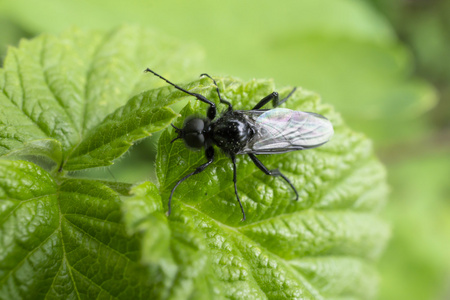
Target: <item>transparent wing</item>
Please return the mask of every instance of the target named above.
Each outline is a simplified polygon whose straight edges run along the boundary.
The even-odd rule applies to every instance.
[[[254,137],[249,141],[244,149],[239,153],[269,154],[282,153],[297,150],[307,149],[317,147],[327,142],[331,138],[334,133],[333,127],[330,121],[324,117],[316,113],[296,111],[283,108],[276,108],[265,112],[257,111],[241,111],[252,121],[256,132]]]

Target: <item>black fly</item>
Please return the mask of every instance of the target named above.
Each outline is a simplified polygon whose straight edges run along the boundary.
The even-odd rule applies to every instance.
[[[283,153],[291,151],[308,149],[320,146],[327,142],[334,133],[332,124],[324,117],[316,113],[296,111],[283,108],[275,108],[287,100],[295,92],[296,87],[281,101],[277,92],[272,93],[265,97],[251,110],[234,110],[230,102],[222,99],[219,89],[215,80],[206,73],[200,76],[206,76],[214,82],[220,102],[228,106],[224,114],[216,119],[217,111],[216,104],[199,94],[190,92],[180,87],[147,68],[145,72],[152,73],[177,89],[186,93],[209,105],[206,118],[195,117],[186,119],[182,129],[172,125],[178,135],[172,142],[178,139],[183,139],[186,145],[192,148],[204,148],[206,157],[208,161],[198,167],[191,173],[180,179],[173,188],[170,195],[168,205],[168,215],[171,211],[171,201],[175,189],[186,179],[205,170],[214,161],[214,150],[213,145],[217,146],[232,159],[233,167],[233,178],[235,194],[241,209],[243,217],[242,222],[246,219],[244,210],[239,197],[236,184],[236,162],[235,155],[240,154],[247,154],[256,166],[267,175],[274,176],[279,176],[287,182],[296,194],[296,200],[298,200],[298,193],[290,180],[277,169],[269,170],[255,155],[260,154],[272,154]],[[270,101],[273,101],[273,109],[260,109]]]

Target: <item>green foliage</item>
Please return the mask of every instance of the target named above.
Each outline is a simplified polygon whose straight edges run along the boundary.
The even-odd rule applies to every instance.
[[[126,22],[145,24],[184,39],[195,40],[204,46],[208,54],[208,69],[245,78],[275,78],[277,83],[296,84],[300,83],[303,87],[318,91],[327,102],[332,104],[342,113],[349,125],[367,134],[380,145],[387,145],[422,135],[426,126],[416,120],[436,104],[435,90],[426,82],[413,76],[414,64],[410,50],[399,42],[393,29],[384,17],[363,1],[331,0],[299,1],[289,0],[282,3],[266,0],[230,0],[225,2],[202,0],[191,2],[181,2],[176,0],[154,1],[150,4],[142,1],[93,0],[89,1],[67,0],[63,2],[52,0],[43,0],[33,3],[26,0],[16,0],[5,3],[5,9],[13,19],[18,20],[29,30],[40,32],[58,31],[73,25],[107,28]],[[428,40],[420,40],[417,44],[428,49],[440,40],[436,35],[430,36],[426,30],[422,33]],[[448,47],[441,52],[430,53],[429,57],[434,57],[432,65],[445,66],[442,61]],[[412,29],[419,22],[414,16],[408,26]],[[88,23],[79,18],[80,14],[90,21]],[[61,17],[64,11],[74,12]],[[402,1],[387,1],[392,4]],[[430,14],[430,19],[435,20],[434,16]]]
[[[0,155],[10,154],[38,154],[47,156],[64,169],[73,170],[108,165],[127,150],[133,141],[147,136],[165,127],[177,115],[168,106],[174,102],[160,100],[166,98],[169,91],[165,90],[157,98],[152,92],[140,94],[134,97],[124,106],[127,99],[143,90],[143,65],[161,66],[161,58],[151,53],[159,52],[158,48],[163,48],[173,67],[177,68],[182,58],[174,54],[181,48],[188,53],[196,49],[190,45],[182,46],[166,38],[160,37],[149,31],[133,27],[123,27],[106,35],[96,32],[87,33],[77,30],[70,31],[58,38],[50,35],[43,35],[31,41],[23,41],[18,49],[11,49],[6,58],[0,76],[1,130]],[[147,81],[147,88],[152,84]]]
[[[416,72],[433,83],[438,91],[440,101],[437,106],[432,115],[427,116],[432,124],[437,127],[450,127],[450,60],[448,59],[448,50],[450,46],[450,24],[448,21],[450,17],[450,1],[415,1],[409,2],[382,0],[369,0],[375,5],[389,18],[398,33],[411,49],[415,56]]]
[[[393,165],[390,174],[390,183],[398,187],[392,194],[388,209],[385,215],[393,225],[393,234],[396,238],[391,241],[381,262],[380,267],[384,275],[380,290],[380,299],[392,300],[399,299],[440,299],[448,286],[447,274],[450,267],[450,255],[448,250],[450,246],[450,203],[448,179],[450,175],[450,150],[439,152],[434,152],[419,158],[407,158]]]
[[[104,184],[91,180],[65,179],[58,184],[46,171],[29,162],[0,160],[1,224],[0,298],[8,299],[62,298],[66,299],[115,297],[120,298],[135,298],[150,291],[152,284],[145,280],[146,270],[139,263],[139,237],[127,235],[120,211],[121,203],[118,193]]]
[[[383,250],[389,234],[388,226],[376,215],[385,202],[387,191],[384,169],[373,154],[371,141],[349,129],[331,107],[321,103],[317,95],[300,87],[287,104],[292,109],[318,112],[328,117],[334,125],[335,135],[331,142],[317,149],[263,157],[263,162],[272,168],[279,167],[290,177],[300,193],[300,201],[293,201],[292,191],[282,180],[264,175],[245,157],[238,158],[238,187],[248,219],[243,223],[234,194],[229,159],[218,153],[217,161],[204,172],[181,184],[174,196],[172,216],[166,217],[168,194],[176,181],[204,161],[203,152],[191,152],[180,141],[169,143],[174,136],[172,129],[165,129],[159,141],[156,162],[157,184],[145,182],[135,186],[120,182],[71,178],[69,171],[109,165],[129,149],[134,142],[167,127],[178,116],[169,106],[187,97],[184,93],[167,86],[156,88],[155,77],[141,75],[147,65],[172,74],[188,61],[195,62],[196,55],[187,60],[185,55],[198,50],[191,45],[182,45],[140,28],[125,26],[109,32],[86,32],[74,29],[59,36],[43,35],[10,50],[0,74],[1,151],[0,168],[0,299],[60,298],[69,299],[113,298],[130,299],[224,299],[344,298],[361,299],[374,298],[377,286],[377,273],[374,265]],[[219,87],[237,109],[246,109],[274,90],[286,95],[292,87],[276,88],[270,80],[241,81],[236,79],[216,77]],[[217,102],[217,95],[210,79],[203,78],[182,86]],[[205,111],[205,104],[194,101],[187,104],[175,122],[180,126],[185,116]]]

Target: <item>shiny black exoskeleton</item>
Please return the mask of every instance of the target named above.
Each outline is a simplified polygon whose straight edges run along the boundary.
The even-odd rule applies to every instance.
[[[183,139],[187,146],[196,149],[205,148],[205,155],[208,161],[195,169],[195,170],[178,181],[173,188],[170,195],[168,205],[168,216],[171,211],[171,202],[175,189],[186,179],[205,170],[214,160],[214,144],[218,147],[231,158],[233,165],[233,177],[235,194],[241,209],[243,217],[243,222],[246,218],[245,213],[238,194],[236,183],[236,154],[244,154],[243,150],[255,134],[256,129],[250,121],[248,116],[241,111],[234,111],[230,102],[222,99],[220,92],[214,79],[205,73],[200,76],[206,76],[214,82],[221,103],[229,106],[224,114],[216,119],[217,111],[215,104],[202,95],[190,92],[174,84],[148,68],[144,72],[149,72],[157,76],[176,88],[188,94],[209,105],[206,118],[196,117],[190,118],[184,123],[183,128],[178,128],[173,125],[178,136],[172,142],[178,139]],[[267,169],[259,160],[254,153],[246,152],[258,168],[268,175],[281,177],[289,184],[296,194],[296,199],[298,199],[298,193],[288,178],[283,175],[278,169],[272,170]],[[272,100],[274,108],[283,103],[295,92],[295,87],[288,96],[279,102],[278,93],[274,92],[262,99],[252,110],[264,111],[259,109]]]
[[[212,123],[210,127],[210,138],[214,143],[216,145],[226,153],[230,155],[239,153],[247,143],[254,135],[254,129],[242,115],[234,111],[229,111],[215,122]]]

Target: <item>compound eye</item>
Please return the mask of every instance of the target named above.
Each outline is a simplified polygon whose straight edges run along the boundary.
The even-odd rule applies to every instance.
[[[183,130],[186,134],[191,133],[201,133],[203,130],[205,126],[205,123],[203,119],[198,118],[194,118],[186,122],[184,126]]]
[[[193,133],[189,133],[185,134],[184,139],[185,142],[187,146],[194,148],[201,148],[204,146],[205,138],[203,134],[195,132],[191,132]]]

